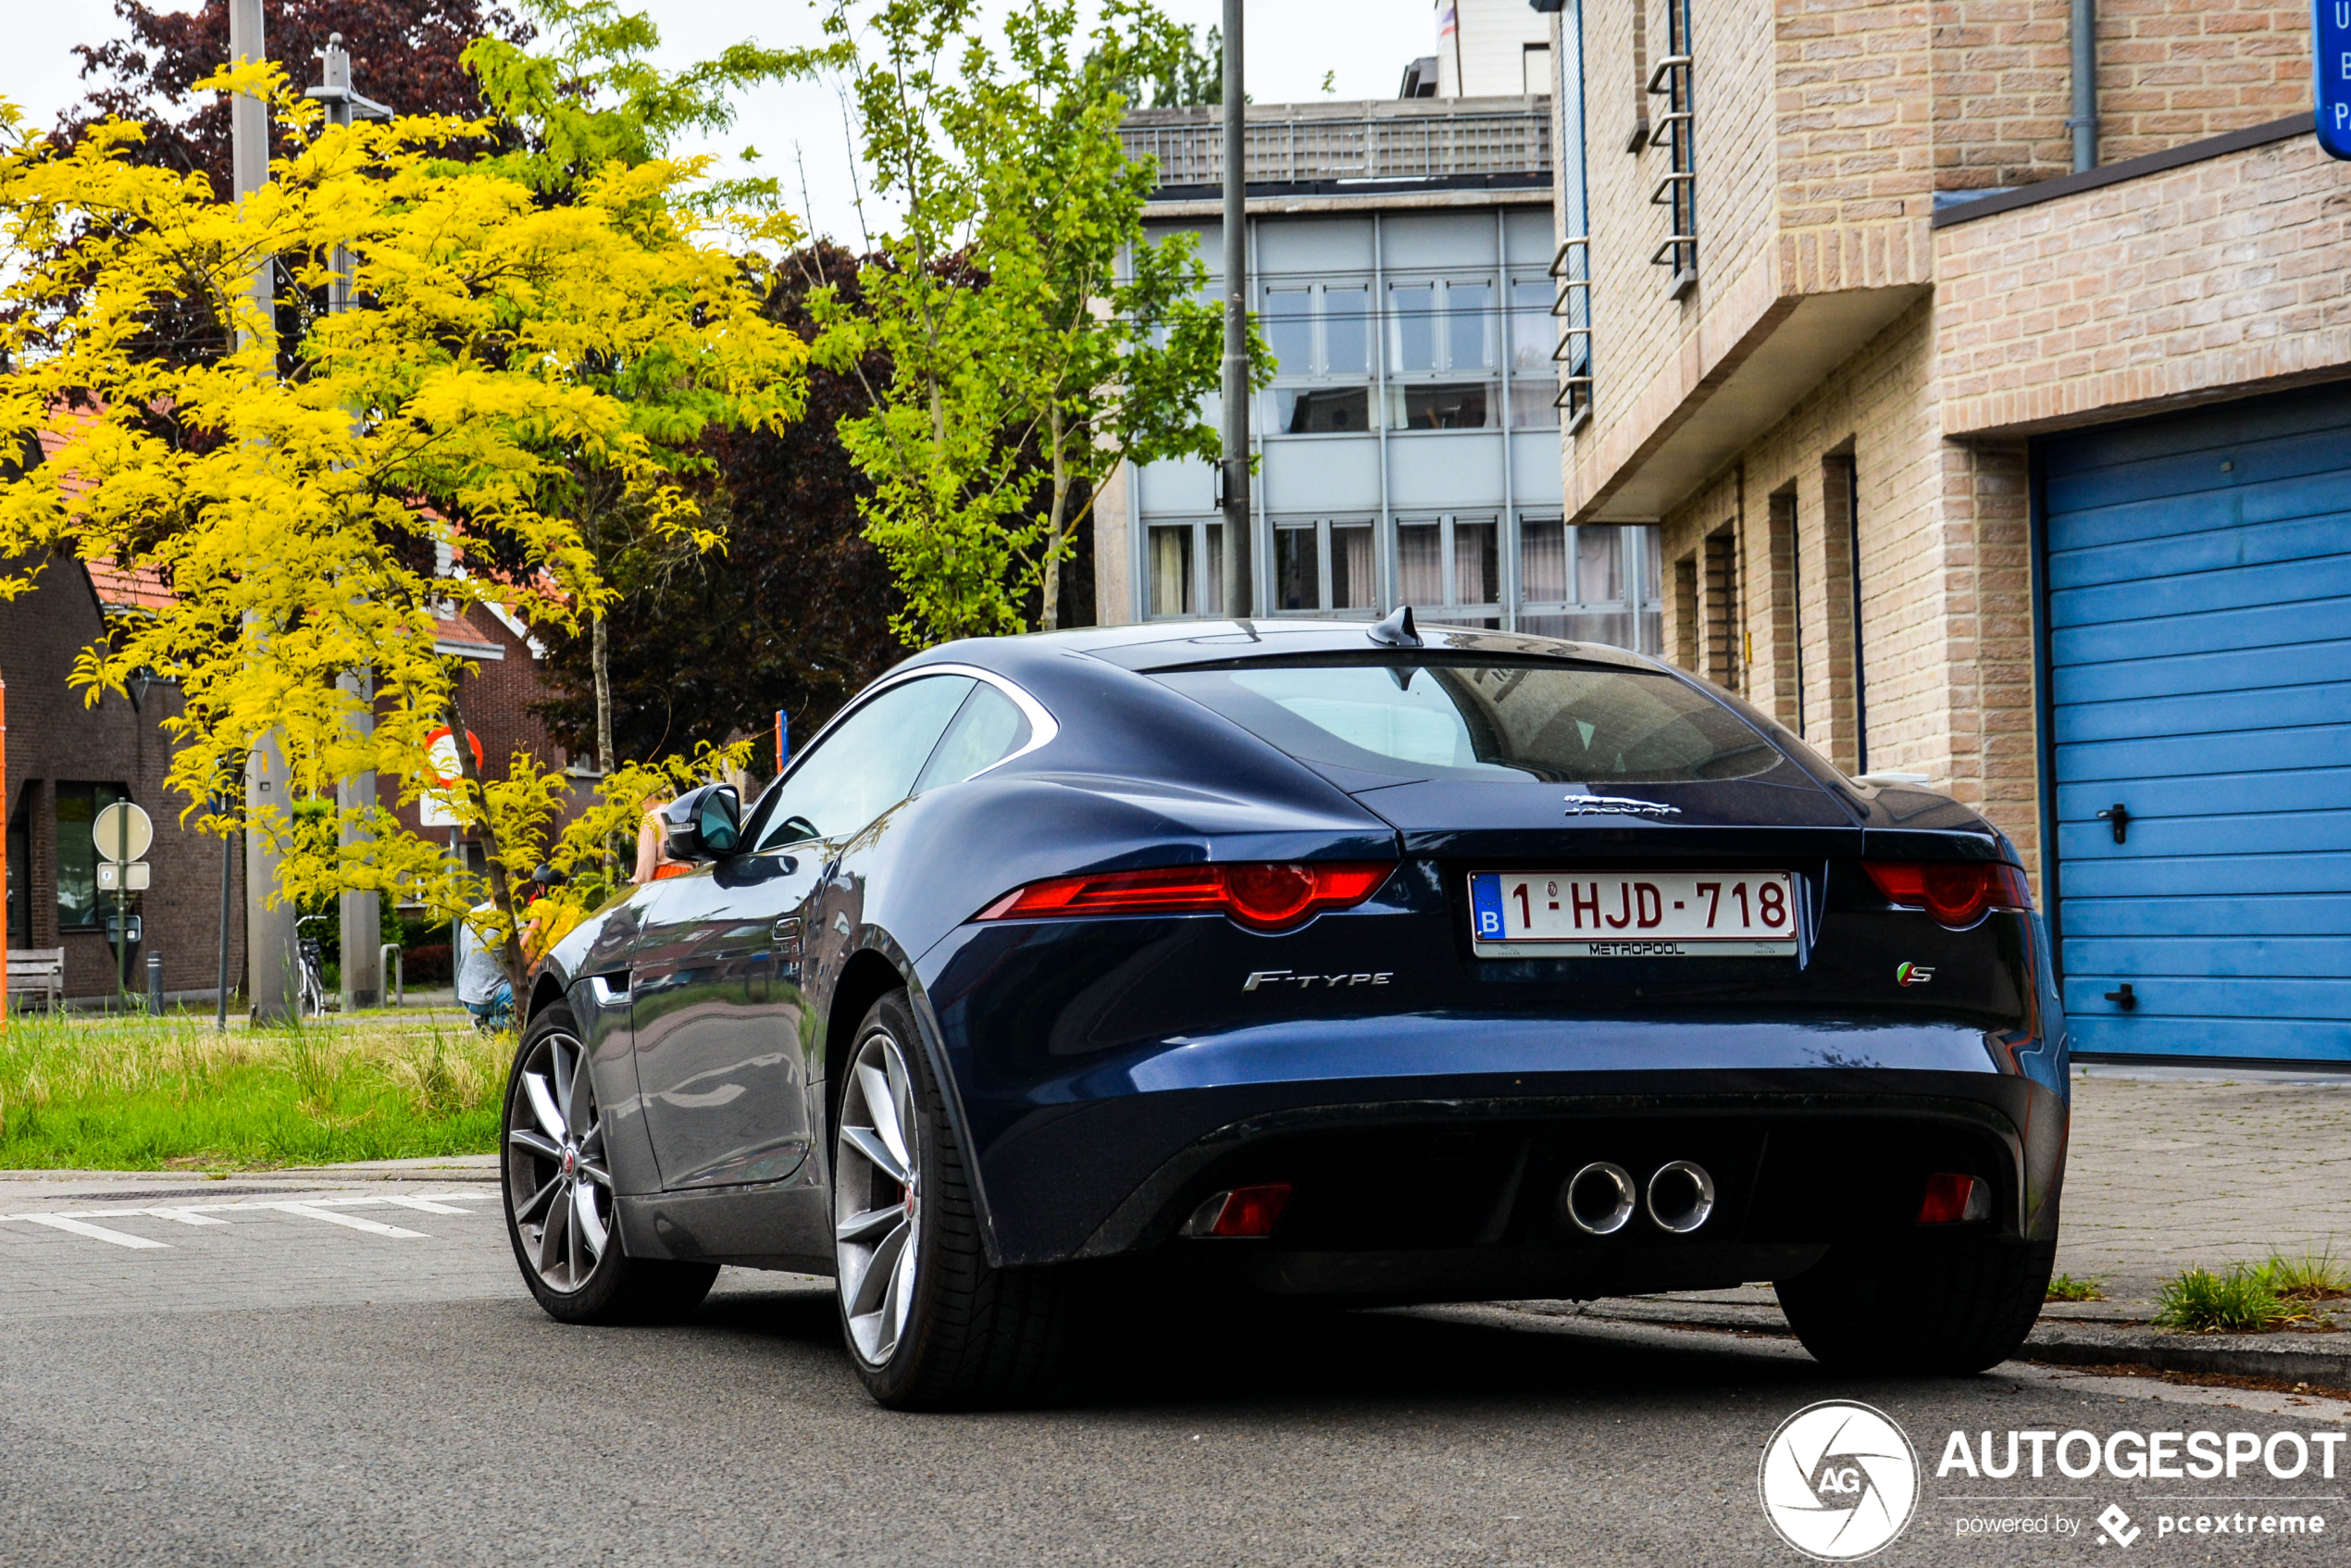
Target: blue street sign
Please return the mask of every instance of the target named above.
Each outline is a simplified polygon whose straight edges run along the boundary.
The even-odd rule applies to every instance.
[[[2351,160],[2351,0],[2314,0],[2315,106],[2317,137],[2323,149],[2336,159]]]

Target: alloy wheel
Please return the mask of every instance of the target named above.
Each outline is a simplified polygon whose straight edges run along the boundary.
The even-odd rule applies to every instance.
[[[839,1288],[851,1340],[861,1359],[877,1368],[889,1362],[907,1325],[916,1280],[921,1191],[919,1151],[915,1138],[913,1084],[896,1041],[886,1029],[875,1029],[861,1041],[846,1085],[836,1141],[834,1192]]]
[[[581,1289],[593,1274],[609,1243],[613,1220],[613,1184],[606,1164],[603,1131],[582,1043],[572,1035],[554,1029],[538,1039],[522,1065],[507,1136],[505,1179],[512,1213],[532,1267],[549,1289],[568,1293]]]

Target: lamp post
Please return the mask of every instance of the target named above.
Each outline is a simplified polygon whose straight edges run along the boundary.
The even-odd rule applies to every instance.
[[[268,896],[279,888],[281,858],[267,824],[275,816],[291,825],[291,781],[280,732],[272,728],[258,738],[245,771],[246,955],[252,1014],[258,1022],[280,1022],[292,1017],[297,1007],[299,964],[294,907],[283,900],[273,905]],[[240,204],[267,182],[268,123],[265,101],[252,93],[237,93],[231,100],[233,190]],[[230,0],[230,55],[239,65],[266,58],[262,0]],[[257,265],[246,292],[266,330],[274,334],[274,258]],[[257,334],[250,327],[240,329],[243,346],[253,346]]]
[[[1245,95],[1243,84],[1243,0],[1224,0],[1222,31],[1224,322],[1222,483],[1222,594],[1224,614],[1237,619],[1249,617],[1253,611],[1250,464],[1248,319],[1249,285],[1245,193]]]
[[[382,988],[379,893],[371,890],[343,890],[339,896],[341,1002],[345,1014],[381,1004]],[[355,120],[391,118],[393,110],[359,93],[353,86],[350,56],[341,33],[330,34],[326,48],[317,56],[322,65],[322,83],[306,91],[305,97],[324,103],[330,124],[346,128]],[[337,783],[338,814],[372,807],[378,803],[376,775],[370,767]],[[372,677],[363,669],[344,675],[338,683],[361,699],[354,724],[362,738],[372,733]],[[334,255],[334,279],[330,287],[328,307],[330,314],[350,308],[353,271],[350,253],[339,245]],[[346,848],[367,840],[369,834],[344,822],[340,840]]]

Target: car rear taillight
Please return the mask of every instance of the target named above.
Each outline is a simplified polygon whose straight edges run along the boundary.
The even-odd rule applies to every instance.
[[[1973,1176],[1951,1173],[1936,1173],[1929,1176],[1916,1224],[1927,1226],[1978,1222],[1988,1219],[1991,1213],[1991,1190],[1988,1183]]]
[[[1006,894],[975,916],[979,920],[1025,919],[1101,915],[1220,913],[1254,930],[1286,930],[1320,913],[1357,905],[1375,891],[1394,868],[1392,864],[1233,863],[1085,875],[1040,881]]]
[[[1896,905],[1926,911],[1938,924],[1952,929],[1968,929],[1993,910],[2032,911],[2033,904],[2029,887],[2021,871],[2005,863],[1974,862],[1886,863],[1867,861],[1862,867],[1881,892]]]
[[[1216,1192],[1198,1207],[1181,1228],[1181,1235],[1193,1238],[1261,1238],[1271,1235],[1293,1192],[1289,1183],[1268,1183]]]

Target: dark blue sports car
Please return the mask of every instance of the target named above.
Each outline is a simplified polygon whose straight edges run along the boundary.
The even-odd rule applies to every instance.
[[[1929,790],[1847,779],[1773,719],[1661,663],[1611,648],[1412,624],[1407,612],[1375,626],[1288,622],[1134,626],[939,646],[902,665],[839,715],[748,811],[721,785],[665,807],[670,850],[697,869],[634,890],[563,940],[535,977],[505,1106],[505,1202],[521,1272],[548,1312],[569,1322],[642,1320],[690,1312],[722,1263],[831,1274],[857,1373],[885,1404],[928,1408],[1031,1397],[1054,1375],[1074,1291],[1138,1272],[1355,1303],[1598,1296],[1772,1281],[1802,1342],[1827,1363],[1887,1370],[1974,1371],[2005,1358],[2034,1322],[2053,1259],[2069,1117],[2065,1025],[2016,850],[1977,814]]]

